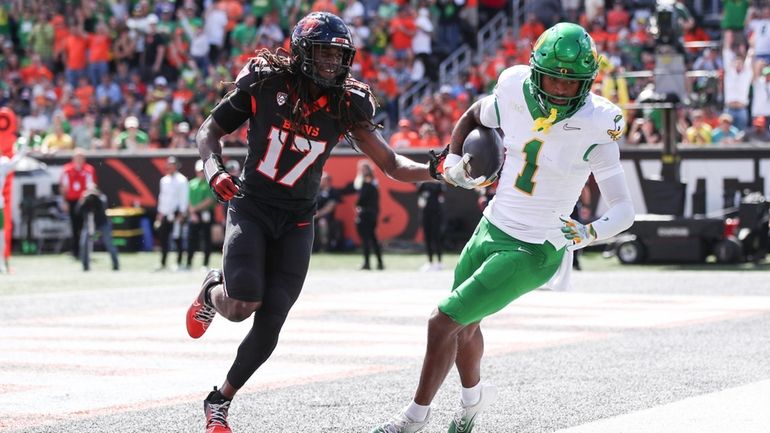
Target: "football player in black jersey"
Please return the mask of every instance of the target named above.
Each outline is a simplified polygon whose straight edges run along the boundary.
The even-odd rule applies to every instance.
[[[232,321],[242,321],[254,315],[252,328],[241,344],[223,385],[209,394],[204,403],[207,433],[231,432],[227,422],[230,400],[274,350],[282,326],[291,307],[298,297],[307,273],[312,248],[315,201],[324,165],[336,143],[344,137],[393,178],[407,183],[437,179],[436,163],[422,164],[393,152],[371,121],[377,106],[368,86],[350,77],[350,69],[356,52],[349,29],[339,17],[325,12],[313,12],[299,21],[291,36],[291,53],[260,51],[241,71],[235,80],[235,89],[225,96],[201,126],[196,138],[206,177],[218,199],[229,202],[224,243],[223,270],[210,270],[206,276],[199,294],[187,312],[187,331],[193,339],[202,336],[217,313]],[[247,155],[242,175],[235,179],[222,164],[220,138],[249,120]]]

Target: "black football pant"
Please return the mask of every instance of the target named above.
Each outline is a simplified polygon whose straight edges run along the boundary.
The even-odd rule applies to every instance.
[[[182,244],[181,227],[174,231],[175,222],[177,224],[181,224],[181,222],[176,222],[176,218],[170,221],[164,217],[158,230],[159,241],[161,248],[161,267],[165,267],[167,262],[167,257],[170,250],[170,241],[174,242],[177,253],[177,265],[181,265],[182,261],[183,251]]]
[[[80,235],[83,223],[83,219],[79,210],[79,200],[67,200],[68,206],[68,211],[70,219],[72,235],[72,253],[76,259],[80,259],[80,252],[79,248],[80,244]]]
[[[253,326],[237,350],[236,358],[227,375],[228,382],[237,389],[241,388],[256,370],[269,358],[276,346],[281,329],[291,308],[299,296],[308,270],[314,235],[312,211],[291,212],[271,207],[263,203],[258,204],[248,196],[231,200],[227,216],[223,261],[224,289],[228,297],[239,300],[252,302],[261,301],[262,305],[254,314]]]
[[[363,268],[369,268],[371,251],[373,250],[378,262],[378,266],[382,268],[383,264],[380,245],[376,237],[376,233],[377,215],[370,212],[362,212],[357,216],[356,226],[362,245],[364,261]]]
[[[442,258],[442,218],[441,211],[425,210],[423,213],[422,223],[425,240],[426,251],[430,262],[432,262],[435,254],[438,262],[441,262]]]
[[[194,254],[200,245],[202,247],[203,259],[203,266],[208,267],[209,265],[209,260],[212,248],[212,236],[211,231],[212,225],[211,221],[207,222],[189,223],[187,250],[187,267],[191,267]]]

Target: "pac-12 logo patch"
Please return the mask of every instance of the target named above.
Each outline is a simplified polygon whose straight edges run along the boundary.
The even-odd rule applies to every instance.
[[[287,102],[288,96],[286,93],[282,92],[278,92],[276,96],[276,100],[278,105],[281,106],[285,104]]]

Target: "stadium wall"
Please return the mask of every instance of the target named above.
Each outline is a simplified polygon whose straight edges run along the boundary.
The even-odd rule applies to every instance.
[[[734,149],[685,149],[679,151],[681,183],[657,181],[661,172],[660,149],[622,151],[622,160],[637,213],[678,213],[674,212],[660,212],[660,208],[679,207],[682,215],[717,214],[734,203],[738,194],[745,189],[761,192],[766,195],[770,189],[770,148],[738,148]],[[152,218],[156,204],[159,181],[162,176],[166,158],[170,155],[177,156],[181,163],[181,172],[191,178],[194,174],[194,164],[198,156],[194,149],[173,152],[119,153],[101,153],[88,156],[88,160],[96,169],[100,186],[109,198],[111,207],[142,206]],[[390,244],[422,242],[422,237],[415,185],[395,181],[379,172],[378,176],[381,190],[381,212],[378,227],[378,235]],[[14,185],[13,204],[15,225],[14,238],[22,238],[20,203],[31,198],[42,200],[55,196],[58,189],[58,178],[63,164],[70,160],[70,155],[62,154],[41,159],[47,169],[18,173]],[[449,245],[459,247],[470,234],[481,215],[478,205],[478,192],[449,187],[447,194],[446,221],[449,227]],[[356,163],[363,156],[351,150],[343,149],[336,152],[327,162],[326,171],[331,175],[334,188],[343,188],[354,180]],[[358,243],[354,222],[354,207],[356,198],[355,194],[344,196],[336,215],[344,224],[346,238]],[[245,149],[227,149],[224,157],[243,160]],[[428,160],[425,151],[405,151],[404,153],[420,161]],[[593,205],[602,213],[604,205],[598,199]],[[36,188],[23,187],[31,183],[37,184]]]

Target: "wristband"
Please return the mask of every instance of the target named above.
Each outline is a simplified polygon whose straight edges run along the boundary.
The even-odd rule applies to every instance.
[[[210,184],[213,178],[219,174],[223,172],[227,172],[223,163],[221,155],[212,153],[210,157],[204,162],[203,170],[207,181]]]

